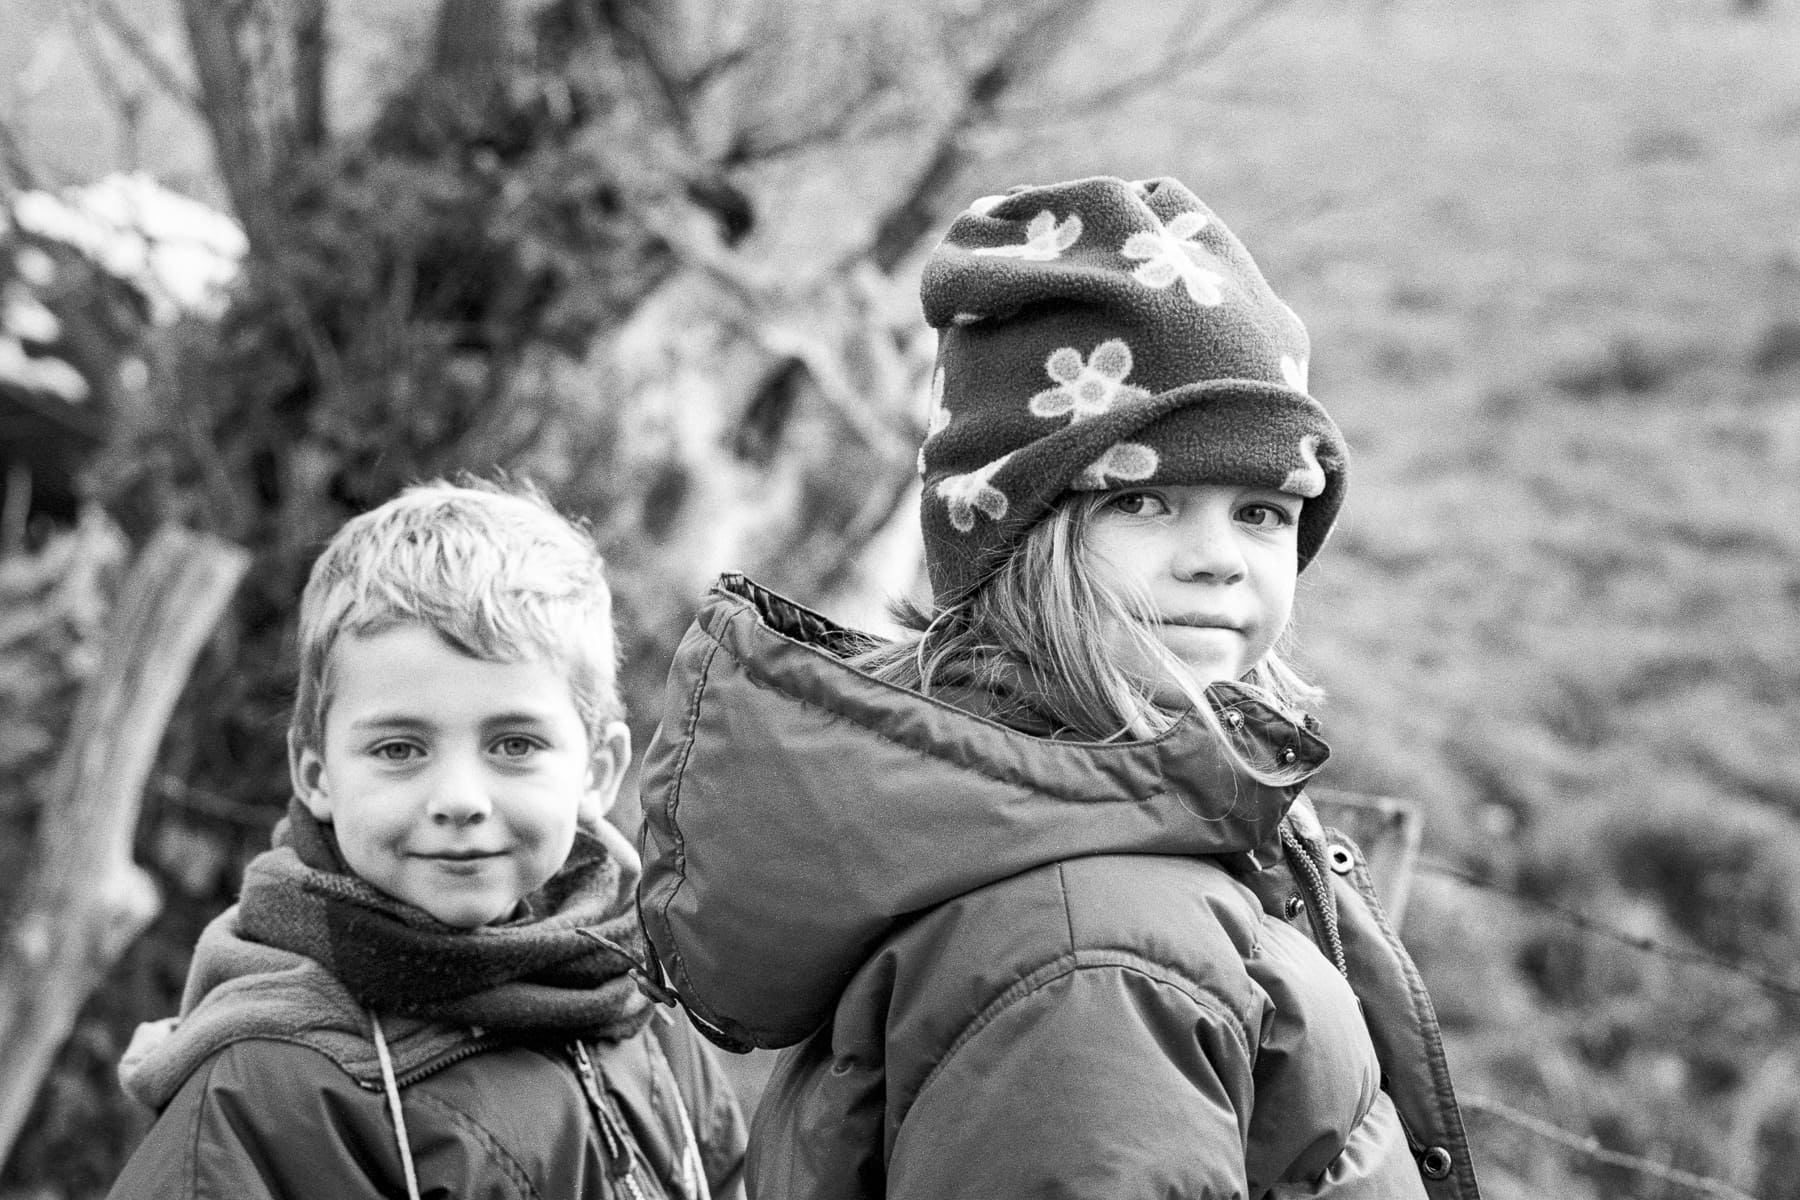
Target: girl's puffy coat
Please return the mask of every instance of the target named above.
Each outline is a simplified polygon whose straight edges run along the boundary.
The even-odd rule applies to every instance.
[[[860,674],[841,659],[858,636],[733,575],[713,591],[676,657],[662,726],[646,758],[642,915],[661,964],[697,1024],[725,1045],[787,1046],[751,1132],[750,1195],[781,1200],[979,1197],[1294,1197],[1474,1199],[1478,1190],[1429,1000],[1410,961],[1380,913],[1353,845],[1317,829],[1307,806],[1234,770],[1192,721],[1149,743],[1091,744],[1036,737]],[[1246,733],[1314,768],[1327,751],[1312,733],[1239,696]]]

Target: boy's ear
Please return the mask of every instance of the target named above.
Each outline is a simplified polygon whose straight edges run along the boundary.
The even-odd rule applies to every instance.
[[[301,800],[316,819],[322,822],[330,820],[331,804],[328,779],[325,772],[322,756],[314,749],[301,745],[295,730],[289,730],[288,737],[290,776],[295,797]]]
[[[591,754],[587,784],[582,800],[581,818],[583,822],[597,822],[603,819],[616,802],[619,790],[631,761],[632,751],[630,731],[623,721],[614,721],[604,727]]]

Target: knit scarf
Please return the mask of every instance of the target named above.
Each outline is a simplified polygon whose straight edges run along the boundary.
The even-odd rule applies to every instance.
[[[581,832],[564,867],[507,922],[473,929],[454,928],[373,888],[347,871],[330,830],[295,801],[276,830],[273,847],[247,866],[240,901],[210,924],[196,948],[180,1017],[141,1027],[119,1070],[128,1091],[159,1109],[206,1058],[234,1041],[260,1037],[299,1042],[321,1050],[359,1081],[376,1076],[367,1009],[399,1020],[385,1021],[397,1068],[403,1075],[476,1040],[620,1040],[637,1032],[649,1017],[650,1003],[630,975],[644,955],[632,899],[638,873],[635,852],[612,831]]]

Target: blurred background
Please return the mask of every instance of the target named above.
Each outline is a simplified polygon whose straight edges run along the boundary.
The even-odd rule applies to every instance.
[[[1095,174],[1180,177],[1227,221],[1313,332],[1312,387],[1350,436],[1355,467],[1346,517],[1301,586],[1301,661],[1329,689],[1327,786],[1409,800],[1425,817],[1403,930],[1435,997],[1491,1197],[1800,1197],[1800,354],[1800,4],[1786,0],[613,0],[0,0],[0,913],[0,1057],[43,1042],[31,1063],[0,1072],[0,1199],[98,1197],[149,1121],[118,1092],[113,1069],[136,1023],[174,1012],[190,948],[282,811],[293,607],[310,558],[338,524],[413,480],[463,468],[524,474],[596,526],[615,575],[635,738],[648,741],[670,652],[712,576],[735,568],[848,622],[878,625],[886,598],[917,585],[913,467],[932,347],[915,302],[920,259],[956,210],[1007,185]],[[72,732],[168,528],[250,556],[213,576],[224,611],[205,615],[144,749],[147,774],[96,818],[59,753],[109,742],[106,712]],[[102,937],[61,928],[56,872],[101,905]],[[51,948],[81,943],[82,970],[45,969]],[[753,1102],[761,1055],[734,1068]]]

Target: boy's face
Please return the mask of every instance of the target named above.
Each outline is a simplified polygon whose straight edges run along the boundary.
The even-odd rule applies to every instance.
[[[592,748],[564,671],[541,658],[511,663],[483,661],[458,652],[425,626],[403,625],[365,636],[346,636],[332,650],[333,689],[319,750],[295,747],[292,756],[295,791],[317,819],[331,823],[346,863],[362,880],[452,926],[471,928],[503,919],[561,868],[570,852],[579,820],[598,821],[612,804],[630,754],[628,733],[621,722],[608,727],[601,746]]]

